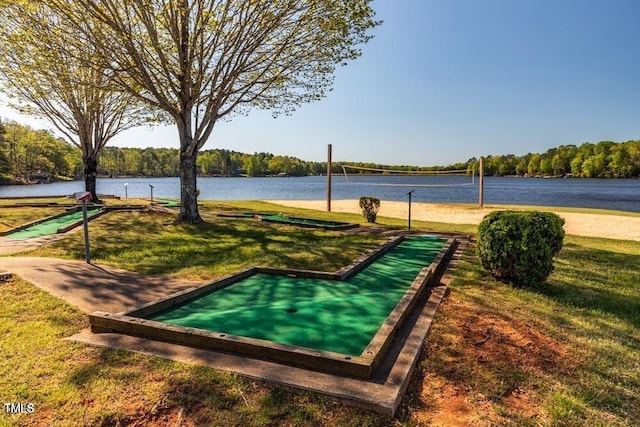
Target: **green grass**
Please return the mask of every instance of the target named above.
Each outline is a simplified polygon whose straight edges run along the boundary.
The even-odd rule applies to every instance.
[[[87,326],[86,317],[76,309],[17,278],[0,286],[3,309],[0,315],[0,401],[5,402],[30,402],[36,405],[36,415],[0,415],[0,425],[174,425],[180,420],[196,425],[427,425],[453,401],[457,406],[449,409],[449,421],[480,425],[612,425],[631,426],[640,424],[640,277],[640,242],[567,236],[552,276],[539,289],[517,289],[494,281],[482,270],[471,248],[456,268],[449,298],[439,310],[424,353],[396,420],[352,408],[316,394],[293,392],[212,369],[167,361],[159,358],[91,347],[61,340]],[[377,234],[351,236],[345,233],[309,230],[242,219],[216,219],[211,213],[220,209],[270,211],[340,221],[363,222],[359,215],[334,214],[285,208],[256,202],[204,203],[202,210],[207,223],[195,226],[173,224],[174,215],[155,213],[112,213],[90,224],[94,261],[143,272],[193,278],[216,277],[251,265],[336,270],[383,239]],[[82,233],[75,233],[56,243],[27,254],[83,259]],[[413,227],[422,230],[475,231],[475,227],[416,222]],[[403,228],[404,221],[379,218],[379,222],[387,228]],[[442,390],[457,390],[451,397]]]
[[[71,197],[38,197],[36,198],[0,198],[0,206],[6,205],[10,205],[30,203],[35,203],[42,204],[47,203],[70,204],[74,204],[75,200]]]
[[[208,279],[235,272],[256,265],[284,268],[307,268],[324,271],[333,271],[349,264],[354,258],[379,244],[385,238],[368,234],[351,235],[339,232],[316,230],[244,219],[217,218],[205,212],[206,222],[197,225],[175,224],[173,213],[141,212],[113,212],[90,224],[90,236],[93,261],[147,274],[159,274],[194,279]],[[84,242],[81,233],[74,233],[57,242],[29,253],[33,256],[48,256],[72,259],[84,259]]]
[[[519,390],[534,390],[533,401],[539,411],[537,418],[544,425],[638,425],[640,421],[640,401],[636,398],[640,387],[640,271],[640,242],[608,240],[568,236],[557,261],[555,271],[543,285],[536,289],[518,289],[493,281],[481,268],[475,254],[468,252],[456,271],[451,298],[456,300],[456,308],[463,306],[477,317],[465,318],[459,313],[441,309],[431,334],[432,346],[437,348],[423,364],[428,377],[437,378],[444,376],[453,383],[464,383],[470,395],[481,395],[490,409],[485,415],[492,425],[524,425],[526,421],[508,410],[512,404],[505,400]],[[472,349],[471,356],[460,350],[460,324],[468,326],[482,316],[500,319],[491,327],[497,330],[501,322],[514,328],[512,339],[501,337],[502,352],[514,352],[510,358],[495,354],[478,364],[477,358],[483,353]],[[517,333],[522,333],[532,345],[519,352]]]

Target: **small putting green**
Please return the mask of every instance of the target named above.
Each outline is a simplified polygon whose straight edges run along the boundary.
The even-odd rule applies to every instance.
[[[157,199],[156,205],[157,204],[166,207],[178,207],[180,206],[180,202],[176,200],[170,199]]]
[[[338,230],[358,227],[358,224],[321,220],[309,218],[294,217],[283,215],[263,215],[261,214],[256,217],[262,221],[266,221],[312,228],[320,228],[328,230]]]
[[[195,328],[270,341],[278,343],[357,356],[363,352],[423,267],[427,266],[433,261],[447,241],[429,236],[407,238],[355,275],[345,281],[292,277],[285,275],[255,274],[229,286],[148,317],[149,319],[179,326]]]
[[[82,211],[76,212],[54,218],[34,225],[27,228],[7,235],[8,238],[14,240],[24,240],[32,238],[55,234],[61,229],[69,226],[83,219],[83,215]],[[103,210],[100,208],[87,210],[88,218],[98,214]]]

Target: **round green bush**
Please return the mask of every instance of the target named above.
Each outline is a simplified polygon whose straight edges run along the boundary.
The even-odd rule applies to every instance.
[[[483,266],[498,280],[518,286],[534,286],[544,281],[553,272],[553,260],[562,248],[565,233],[563,227],[565,220],[553,213],[533,211],[496,211],[485,216],[479,226],[477,251]]]

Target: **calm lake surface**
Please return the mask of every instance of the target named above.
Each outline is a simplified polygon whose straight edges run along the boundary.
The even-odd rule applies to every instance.
[[[640,179],[551,179],[504,177],[486,177],[485,182],[485,204],[510,204],[582,207],[640,212]],[[412,200],[418,202],[451,203],[478,203],[478,186],[465,177],[402,177],[398,176],[350,177],[348,182],[343,175],[335,175],[332,182],[332,199],[354,199],[370,194],[384,200],[407,200],[409,191],[414,190]],[[198,178],[201,200],[305,199],[326,200],[326,176],[307,177],[263,178]],[[154,198],[167,198],[180,199],[180,186],[178,178],[117,178],[113,179],[98,179],[97,186],[98,193],[124,197],[126,188],[129,197],[149,197],[152,184]],[[65,195],[84,190],[84,181],[72,181],[33,185],[0,186],[0,197],[17,197]]]

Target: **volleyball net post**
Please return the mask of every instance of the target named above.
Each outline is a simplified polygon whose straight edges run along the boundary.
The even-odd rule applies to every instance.
[[[408,197],[408,229],[410,232],[411,228],[411,215],[412,197],[412,193],[416,190],[414,189],[407,193]]]
[[[328,148],[327,171],[327,212],[331,212],[331,208],[332,178],[332,144],[328,144]]]

